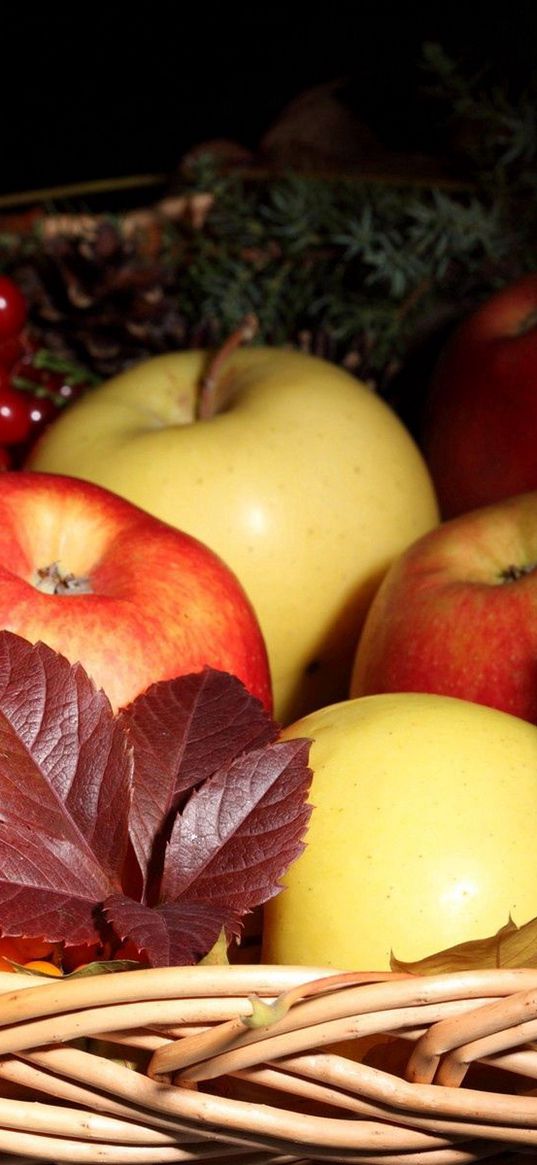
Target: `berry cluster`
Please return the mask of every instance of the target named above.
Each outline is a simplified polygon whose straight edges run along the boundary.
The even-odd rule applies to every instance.
[[[32,335],[27,319],[27,304],[19,288],[9,277],[0,274],[0,469],[15,468],[21,464],[40,433],[55,417],[60,409],[70,402],[92,383],[92,377],[84,370],[68,364],[64,359],[41,347]]]

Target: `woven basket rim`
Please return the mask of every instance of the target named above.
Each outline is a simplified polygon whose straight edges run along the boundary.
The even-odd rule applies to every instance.
[[[26,1154],[30,1161],[138,1162],[204,1160],[270,1165],[319,1161],[359,1162],[363,1165],[459,1165],[479,1159],[537,1158],[537,1044],[537,970],[532,968],[468,970],[425,977],[387,972],[338,972],[329,968],[239,965],[139,969],[110,975],[37,981],[20,974],[0,974],[0,1154]],[[382,1063],[382,1055],[405,1047],[404,1071]],[[348,1040],[366,1042],[374,1059],[349,1055]],[[33,1091],[34,1100],[13,1098],[8,1091],[16,1085]],[[107,1058],[99,1041],[106,1041],[125,1062]]]

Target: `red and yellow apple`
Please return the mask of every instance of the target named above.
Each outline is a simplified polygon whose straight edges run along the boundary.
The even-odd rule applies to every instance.
[[[441,355],[434,373],[424,409],[421,444],[435,484],[443,517],[449,518],[471,509],[496,502],[512,495],[537,489],[537,459],[535,451],[535,435],[537,431],[537,272],[511,283],[490,298],[458,326]]]
[[[537,825],[537,728],[525,721],[473,703],[431,694],[395,693],[350,700],[315,712],[283,731],[283,739],[306,736],[313,739],[310,755],[313,778],[310,793],[313,810],[307,830],[305,850],[285,874],[282,891],[264,906],[263,961],[364,970],[389,970],[392,951],[398,960],[413,961],[463,942],[496,934],[511,918],[518,926],[537,916],[537,863],[534,856]]]
[[[537,492],[513,497],[447,521],[415,542],[391,565],[370,607],[357,648],[350,688],[352,697],[392,691],[419,691],[443,694],[485,704],[537,723]]]
[[[46,432],[29,460],[28,468],[76,475],[99,483],[206,543],[226,561],[242,583],[256,610],[269,652],[277,718],[286,723],[304,711],[346,695],[356,637],[372,597],[392,558],[438,521],[436,498],[422,456],[402,423],[381,399],[342,368],[298,352],[261,346],[236,351],[218,371],[210,415],[198,416],[198,399],[209,356],[200,350],[163,355],[128,370],[70,407]]]
[[[154,682],[202,669],[206,665],[235,674],[267,708],[271,707],[270,677],[264,641],[252,606],[232,572],[214,553],[198,541],[159,520],[103,488],[69,477],[20,471],[0,474],[0,626],[36,643],[39,639],[74,662],[79,661],[116,708],[125,705]]]

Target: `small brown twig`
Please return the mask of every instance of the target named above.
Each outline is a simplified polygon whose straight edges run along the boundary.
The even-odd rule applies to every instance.
[[[248,314],[236,330],[225,341],[212,357],[200,382],[197,401],[197,420],[206,420],[214,416],[216,409],[216,389],[224,365],[234,353],[242,344],[250,342],[255,336],[258,330],[258,321],[255,315]]]

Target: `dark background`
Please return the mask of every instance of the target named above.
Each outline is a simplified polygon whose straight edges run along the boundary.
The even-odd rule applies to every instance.
[[[1,194],[72,182],[154,172],[172,173],[184,153],[204,140],[225,136],[253,148],[287,103],[306,87],[344,76],[351,106],[391,149],[414,151],[434,149],[437,130],[424,93],[421,46],[425,40],[437,41],[471,73],[487,65],[501,82],[506,80],[515,98],[531,78],[536,64],[537,4],[516,0],[496,12],[487,4],[421,5],[364,1],[353,4],[330,3],[315,11],[292,5],[220,4],[215,13],[201,3],[151,3],[136,11],[131,5],[42,7],[32,17],[12,10],[2,15],[3,100]]]

